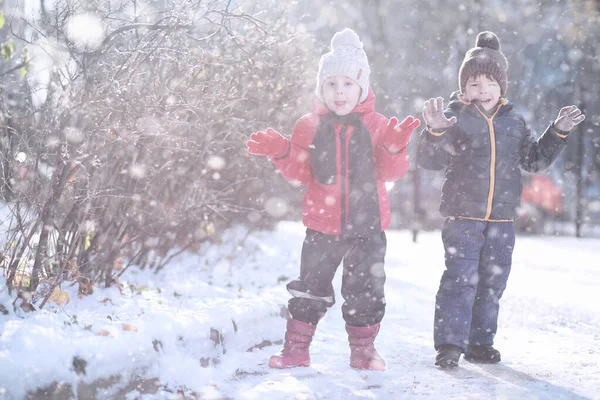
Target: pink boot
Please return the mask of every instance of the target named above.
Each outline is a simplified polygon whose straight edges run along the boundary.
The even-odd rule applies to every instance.
[[[363,327],[358,327],[346,325],[346,330],[348,334],[351,352],[350,361],[351,368],[372,370],[379,371],[385,371],[385,362],[379,355],[373,344],[380,327],[380,323],[374,325]]]
[[[309,346],[316,329],[316,326],[293,319],[287,320],[287,330],[285,336],[285,342],[283,347],[280,352],[270,357],[269,364],[270,368],[291,368],[301,366],[305,367],[310,365],[310,361]]]

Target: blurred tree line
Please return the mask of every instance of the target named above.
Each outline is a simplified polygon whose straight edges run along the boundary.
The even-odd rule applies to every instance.
[[[473,46],[477,32],[490,29],[498,34],[510,64],[508,97],[524,110],[533,130],[541,131],[563,104],[578,104],[588,116],[560,160],[559,183],[583,195],[573,217],[583,221],[597,205],[598,173],[600,165],[598,142],[598,1],[491,1],[487,2],[433,1],[330,1],[302,0],[286,3],[270,0],[196,2],[186,0],[141,2],[130,0],[105,2],[63,1],[50,4],[40,0],[30,11],[14,0],[4,0],[0,34],[3,45],[11,43],[0,64],[0,116],[2,123],[0,174],[3,203],[1,254],[8,285],[35,289],[41,281],[54,285],[75,278],[111,285],[129,264],[159,270],[179,251],[196,250],[204,240],[219,240],[219,232],[234,223],[262,229],[282,218],[299,218],[302,189],[278,177],[268,159],[248,156],[244,144],[251,132],[271,127],[289,136],[297,118],[310,111],[319,58],[328,48],[333,32],[350,26],[360,34],[372,66],[371,82],[377,96],[377,110],[388,116],[420,115],[423,102],[430,97],[445,96],[457,89],[458,71],[464,52]],[[398,227],[419,228],[437,213],[437,186],[441,176],[413,168],[409,175],[392,188]]]

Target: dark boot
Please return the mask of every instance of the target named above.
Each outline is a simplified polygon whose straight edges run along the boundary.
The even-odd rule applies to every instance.
[[[346,330],[348,334],[349,343],[351,351],[350,360],[350,364],[352,368],[373,370],[380,371],[384,371],[386,365],[384,361],[379,355],[374,346],[374,341],[378,333],[380,327],[380,323],[374,325],[363,327],[358,327],[346,325]]]
[[[439,347],[436,359],[435,365],[439,366],[443,369],[452,369],[457,367],[461,355],[463,351],[460,347],[453,345],[446,344]]]
[[[490,345],[469,345],[465,354],[465,360],[472,362],[479,363],[483,363],[490,364],[497,363],[501,361],[501,355],[499,351],[494,348]]]
[[[285,340],[284,345],[280,352],[270,357],[268,365],[272,368],[291,368],[300,366],[305,367],[310,365],[310,361],[309,346],[317,326],[293,319],[287,320],[287,329],[285,335]]]

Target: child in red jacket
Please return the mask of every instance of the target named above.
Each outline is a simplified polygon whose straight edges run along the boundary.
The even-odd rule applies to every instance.
[[[395,117],[390,119],[374,111],[375,97],[369,86],[369,64],[358,35],[352,30],[346,29],[335,34],[331,41],[331,51],[322,56],[320,62],[313,111],[298,120],[290,140],[270,128],[252,134],[247,144],[249,153],[270,157],[286,179],[307,184],[302,213],[307,232],[303,245],[299,278],[289,283],[287,289],[293,297],[289,301],[289,318],[283,349],[270,358],[269,365],[275,369],[309,365],[310,357],[308,349],[318,322],[335,302],[332,281],[339,264],[343,259],[342,296],[344,300],[342,309],[351,348],[350,364],[353,368],[384,370],[386,365],[373,346],[385,309],[384,284],[385,280],[384,259],[386,248],[385,230],[390,226],[390,205],[384,182],[402,178],[408,167],[407,145],[414,129],[420,125],[420,121],[409,115],[400,125]]]

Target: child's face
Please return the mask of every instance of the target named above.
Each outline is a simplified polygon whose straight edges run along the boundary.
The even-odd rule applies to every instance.
[[[500,87],[496,80],[485,75],[479,75],[477,76],[473,76],[468,79],[466,83],[465,94],[466,100],[470,102],[477,100],[486,111],[493,109],[497,105],[501,95]]]
[[[350,114],[357,104],[361,94],[361,89],[358,83],[352,79],[348,77],[336,75],[328,78],[323,85],[323,97],[328,108],[339,116]]]

